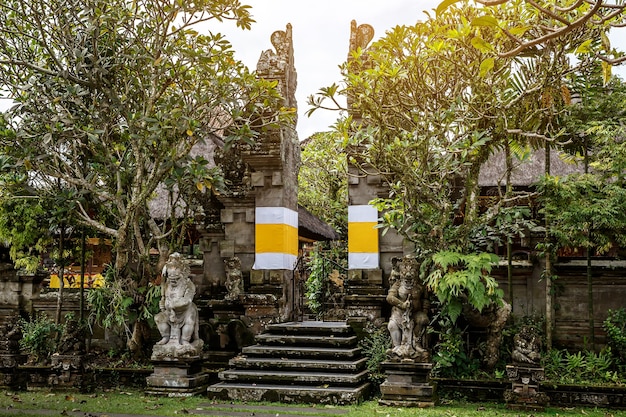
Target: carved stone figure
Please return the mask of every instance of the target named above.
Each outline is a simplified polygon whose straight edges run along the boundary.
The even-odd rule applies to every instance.
[[[65,328],[61,336],[56,353],[60,355],[81,355],[86,353],[86,349],[84,329],[80,324],[78,320],[74,318],[68,318],[65,324]]]
[[[391,336],[393,347],[387,352],[390,360],[413,360],[423,362],[429,361],[430,356],[426,344],[426,328],[429,321],[427,313],[430,307],[427,288],[419,279],[419,265],[414,258],[406,256],[399,262],[399,278],[391,287],[387,296],[387,301],[392,307],[388,328]]]
[[[519,364],[540,366],[542,340],[541,339],[534,328],[530,326],[523,326],[520,330],[514,337],[514,346],[512,354],[512,359],[514,363]]]
[[[179,253],[172,253],[163,269],[162,294],[159,305],[161,310],[154,318],[162,339],[154,346],[152,358],[157,359],[162,356],[173,357],[185,357],[199,355],[204,342],[199,338],[199,329],[198,310],[193,300],[196,290],[195,286],[189,277],[190,272],[187,264]]]
[[[11,354],[16,354],[20,353],[20,349],[19,342],[22,338],[22,331],[19,322],[19,316],[16,315],[8,320],[0,326],[0,353]]]
[[[225,298],[228,301],[233,301],[238,300],[240,295],[244,292],[244,286],[240,260],[236,257],[232,257],[225,260],[226,278],[225,284],[227,291]]]

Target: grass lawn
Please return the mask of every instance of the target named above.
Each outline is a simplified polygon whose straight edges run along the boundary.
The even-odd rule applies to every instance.
[[[45,391],[5,392],[0,398],[0,415],[30,417],[43,415],[27,410],[52,410],[59,411],[49,415],[65,415],[71,411],[78,412],[82,415],[103,417],[108,414],[131,414],[165,416],[174,416],[221,409],[226,412],[241,411],[251,416],[269,411],[260,409],[261,406],[271,406],[272,412],[279,416],[286,413],[310,416],[371,417],[375,416],[386,417],[471,417],[475,416],[524,417],[554,416],[559,417],[577,416],[594,417],[626,417],[626,410],[582,408],[566,408],[550,407],[543,412],[508,410],[504,404],[452,402],[444,401],[436,407],[427,409],[403,408],[381,406],[374,400],[351,406],[334,406],[314,405],[305,410],[303,405],[293,405],[273,403],[227,403],[213,402],[202,396],[179,398],[169,398],[144,395],[143,391],[132,391],[112,390],[91,394],[65,393]]]

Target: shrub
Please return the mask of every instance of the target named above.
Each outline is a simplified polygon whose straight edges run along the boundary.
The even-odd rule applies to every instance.
[[[23,336],[20,342],[20,347],[24,352],[30,356],[29,362],[40,364],[45,364],[56,350],[59,338],[63,331],[64,326],[60,324],[55,324],[53,320],[42,313],[33,317],[29,320],[21,319],[20,324]]]
[[[608,347],[609,345],[613,352],[620,358],[622,362],[626,362],[626,309],[621,308],[617,310],[609,310],[607,316],[607,317],[603,323],[603,328],[606,333]]]
[[[381,367],[381,363],[387,359],[387,350],[392,347],[391,338],[388,329],[384,326],[376,326],[368,322],[366,329],[367,334],[364,338],[360,340],[359,345],[362,351],[367,358],[367,368],[369,372],[369,380],[377,387],[384,382],[386,376]]]

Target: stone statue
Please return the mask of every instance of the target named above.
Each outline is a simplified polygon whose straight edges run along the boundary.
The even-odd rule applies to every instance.
[[[387,301],[392,307],[388,328],[391,336],[393,347],[387,352],[389,360],[412,360],[426,363],[430,358],[425,341],[426,330],[429,320],[427,313],[430,307],[427,288],[419,279],[419,264],[414,258],[406,256],[399,261],[399,278],[392,285],[387,296]]]
[[[199,355],[204,342],[199,338],[199,329],[198,310],[193,301],[196,290],[195,286],[189,277],[190,273],[188,265],[179,253],[173,253],[169,257],[162,274],[162,293],[159,305],[161,311],[153,317],[162,338],[153,348],[152,358],[157,359],[164,357],[187,357]]]
[[[512,359],[514,363],[529,366],[539,366],[540,364],[542,340],[537,333],[536,329],[530,326],[523,326],[520,330],[514,337],[514,345],[512,355]]]
[[[228,301],[234,301],[238,300],[240,295],[244,292],[243,278],[241,270],[241,263],[238,257],[232,257],[225,260],[226,277],[226,281],[225,285],[227,290],[227,294],[224,298]]]
[[[15,315],[0,325],[0,354],[20,354],[20,347],[19,342],[22,338],[22,329],[20,325],[20,321],[19,316]]]
[[[86,348],[84,327],[79,323],[78,319],[71,317],[67,317],[66,320],[65,327],[61,335],[56,353],[60,355],[80,355],[86,353]]]

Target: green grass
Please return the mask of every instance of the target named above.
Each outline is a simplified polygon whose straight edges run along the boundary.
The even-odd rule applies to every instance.
[[[31,417],[42,416],[27,410],[54,410],[60,412],[51,415],[62,415],[64,411],[77,411],[86,415],[92,414],[99,416],[110,414],[133,414],[163,416],[173,416],[189,414],[195,410],[222,409],[232,411],[245,403],[226,404],[221,406],[219,402],[213,402],[202,396],[175,398],[149,396],[140,391],[128,390],[129,391],[114,390],[92,394],[64,393],[45,391],[7,392],[0,396],[0,416]],[[486,403],[444,402],[434,408],[422,409],[381,406],[374,399],[357,405],[345,406],[333,406],[315,405],[317,415],[321,417],[331,416],[329,411],[339,409],[347,411],[341,417],[477,417],[491,416],[496,417],[538,417],[542,416],[567,417],[579,416],[590,417],[626,417],[626,410],[620,410],[585,408],[566,408],[550,407],[544,412],[536,412],[508,410],[504,404]],[[289,407],[288,412],[295,415],[299,406],[273,403],[246,403],[247,408],[241,411],[251,412],[250,406],[268,405],[282,407]]]

